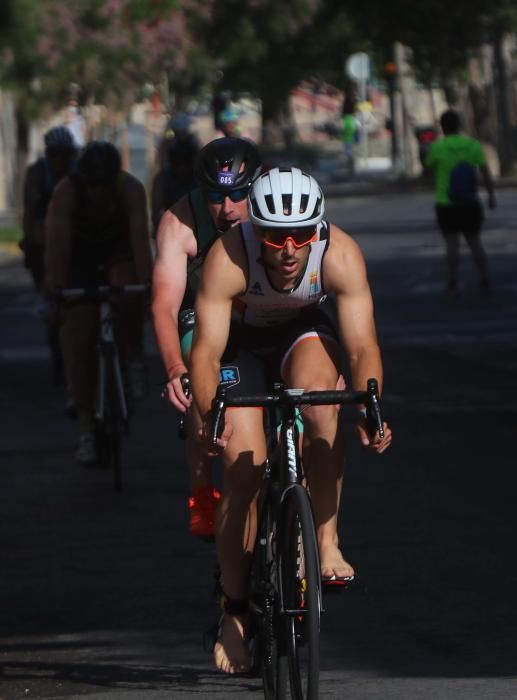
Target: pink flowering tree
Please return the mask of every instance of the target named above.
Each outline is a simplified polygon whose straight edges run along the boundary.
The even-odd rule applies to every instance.
[[[81,99],[105,103],[116,109],[126,110],[145,83],[158,84],[165,72],[171,78],[171,89],[187,91],[195,73],[203,71],[203,52],[191,35],[189,25],[204,21],[209,15],[213,0],[83,0],[76,2],[61,0],[2,0],[0,12],[0,85],[8,88],[16,98],[18,127],[19,169],[23,172],[30,120],[66,104],[71,84],[79,85]]]
[[[206,4],[192,0],[106,0],[89,0],[79,6],[74,3],[65,4],[60,0],[44,0],[41,19],[42,29],[36,49],[42,60],[44,86],[48,95],[59,99],[67,85],[72,82],[79,84],[85,98],[94,96],[96,100],[113,100],[126,105],[145,82],[156,84],[164,71],[170,74],[188,72],[188,56],[196,48],[188,29],[188,17],[197,11],[205,11]]]

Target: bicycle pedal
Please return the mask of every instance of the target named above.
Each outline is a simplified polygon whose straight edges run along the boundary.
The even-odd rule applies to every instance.
[[[355,577],[339,577],[333,576],[331,577],[322,577],[321,582],[323,590],[328,591],[334,591],[345,590],[351,587],[355,582]]]
[[[366,593],[367,589],[361,579],[356,576],[354,577],[350,577],[338,578],[334,577],[330,578],[322,578],[321,582],[322,584],[322,591],[326,594],[338,594],[344,592]]]

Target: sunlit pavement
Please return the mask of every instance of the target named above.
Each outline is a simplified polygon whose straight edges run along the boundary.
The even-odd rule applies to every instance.
[[[515,698],[517,642],[517,567],[514,562],[516,470],[513,447],[517,418],[514,390],[517,367],[517,235],[513,191],[499,192],[499,208],[487,214],[485,240],[494,280],[493,296],[481,297],[468,251],[463,248],[461,296],[451,300],[443,294],[444,252],[432,218],[432,197],[427,193],[332,197],[327,201],[329,218],[351,233],[363,248],[368,264],[386,370],[384,405],[395,434],[393,448],[383,458],[364,457],[355,443],[349,414],[346,424],[350,448],[341,524],[341,544],[363,579],[363,591],[328,598],[322,624],[322,698],[365,700],[486,700]],[[147,334],[151,390],[137,410],[124,450],[124,493],[114,494],[108,474],[80,469],[72,460],[76,427],[62,415],[63,392],[52,387],[42,324],[35,312],[35,297],[19,260],[0,265],[1,373],[2,435],[1,439],[0,542],[2,554],[0,643],[2,670],[1,698],[124,698],[134,699],[260,697],[259,679],[228,679],[215,672],[202,644],[203,629],[216,617],[210,596],[214,549],[187,535],[187,486],[181,445],[175,438],[175,415],[159,397],[163,375],[150,329]]]

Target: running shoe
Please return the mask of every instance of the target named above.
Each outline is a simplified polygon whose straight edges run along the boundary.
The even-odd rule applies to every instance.
[[[197,488],[189,499],[190,520],[189,525],[189,530],[191,534],[204,539],[213,539],[215,534],[214,525],[216,507],[221,496],[218,490],[212,485],[208,485]]]
[[[96,464],[98,457],[96,447],[95,435],[91,432],[87,431],[80,434],[76,451],[75,456],[76,461],[83,466],[90,466]]]

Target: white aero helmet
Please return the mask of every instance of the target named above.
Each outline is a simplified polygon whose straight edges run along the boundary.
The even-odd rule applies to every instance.
[[[253,184],[248,197],[250,218],[253,224],[269,228],[288,228],[314,226],[323,219],[324,209],[324,198],[322,190],[315,179],[298,168],[274,168],[259,176]]]

